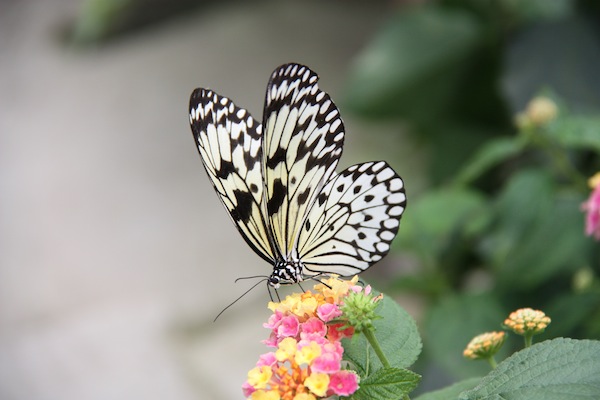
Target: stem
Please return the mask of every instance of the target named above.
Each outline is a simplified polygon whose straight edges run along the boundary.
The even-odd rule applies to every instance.
[[[588,189],[586,178],[579,173],[572,165],[565,153],[564,149],[558,147],[540,132],[538,130],[534,140],[551,158],[554,162],[555,167],[577,187],[577,188],[585,193]]]
[[[533,335],[531,334],[525,334],[524,336],[525,348],[527,348],[531,346],[532,344],[532,339]]]
[[[490,356],[492,357],[487,358],[487,360],[490,365],[492,369],[496,369],[497,365],[497,363],[494,356]]]
[[[390,368],[391,366],[389,362],[385,356],[373,332],[373,328],[369,329],[364,329],[363,333],[371,346],[374,350],[379,359],[385,368]]]

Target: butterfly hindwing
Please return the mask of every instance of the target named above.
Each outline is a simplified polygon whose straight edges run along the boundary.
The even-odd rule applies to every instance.
[[[269,223],[275,244],[284,258],[291,254],[306,213],[319,193],[324,184],[333,173],[341,155],[344,136],[344,127],[337,108],[327,94],[319,89],[317,84],[318,76],[307,67],[296,64],[287,64],[280,67],[273,72],[268,85],[264,112],[263,167],[266,186],[265,213]]]
[[[359,164],[352,166],[330,179],[318,196],[316,201],[308,212],[298,239],[298,254],[304,265],[304,273],[309,276],[321,273],[332,273],[348,276],[361,272],[385,256],[390,249],[390,245],[398,230],[400,217],[405,208],[406,200],[403,181],[384,161]]]
[[[274,254],[266,222],[262,214],[263,191],[265,186],[261,169],[262,151],[262,132],[261,127],[246,110],[238,107],[230,100],[207,89],[195,89],[190,99],[190,123],[203,164],[218,195],[243,237],[255,252],[268,262],[274,262]]]

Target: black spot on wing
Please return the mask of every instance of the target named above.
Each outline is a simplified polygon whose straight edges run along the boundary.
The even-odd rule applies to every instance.
[[[311,192],[311,188],[309,186],[306,190],[298,195],[298,204],[301,205],[305,204]]]
[[[217,170],[215,170],[217,177],[221,179],[226,180],[229,175],[236,172],[236,169],[233,163],[229,161],[221,160],[221,167]]]
[[[287,190],[285,184],[284,186],[282,182],[279,178],[274,181],[273,187],[273,191],[272,195],[267,204],[267,209],[269,216],[275,214],[281,207],[285,199]]]
[[[234,194],[236,199],[236,206],[231,212],[232,217],[237,221],[241,221],[245,223],[249,221],[252,211],[253,198],[252,194],[246,191],[238,190],[234,190]]]

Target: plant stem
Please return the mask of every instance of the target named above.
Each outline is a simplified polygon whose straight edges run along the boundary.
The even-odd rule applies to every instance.
[[[525,334],[524,336],[525,348],[527,348],[531,346],[532,344],[532,339],[533,335],[531,334]]]
[[[379,359],[385,368],[390,368],[391,366],[384,354],[373,332],[373,328],[369,329],[364,329],[363,333],[371,346],[374,350]]]
[[[487,360],[490,365],[492,369],[496,369],[497,365],[497,363],[494,356],[492,356],[487,359]]]

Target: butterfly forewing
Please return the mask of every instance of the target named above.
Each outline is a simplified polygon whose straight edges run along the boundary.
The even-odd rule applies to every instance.
[[[298,238],[298,253],[305,267],[305,275],[315,275],[321,273],[334,273],[344,276],[353,275],[364,270],[387,254],[391,243],[398,230],[400,217],[404,210],[406,202],[403,181],[384,161],[354,165],[335,176],[326,184],[309,211]]]
[[[196,89],[190,99],[190,123],[203,164],[218,195],[242,235],[252,249],[264,259],[270,262],[274,262],[274,254],[266,222],[262,214],[263,191],[265,186],[261,169],[262,136],[261,127],[246,110],[238,107],[230,100],[206,89]]]
[[[326,93],[320,90],[317,84],[318,76],[308,68],[297,64],[287,64],[276,69],[272,75],[268,86],[264,112],[263,167],[266,186],[264,211],[269,223],[274,242],[283,258],[290,255],[307,212],[328,179],[333,173],[341,155],[344,136],[344,127],[337,108]]]

